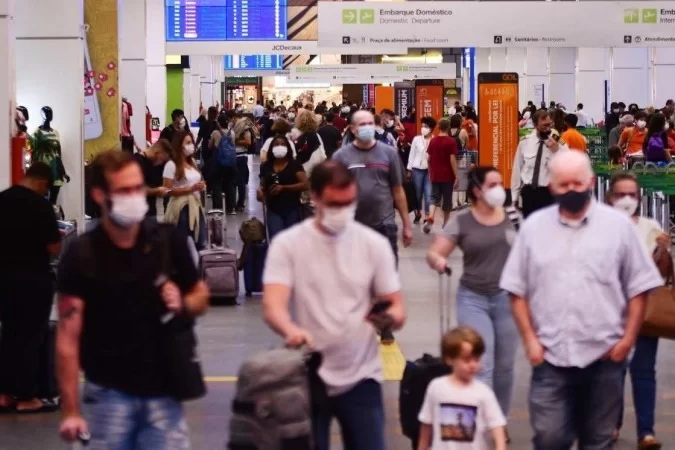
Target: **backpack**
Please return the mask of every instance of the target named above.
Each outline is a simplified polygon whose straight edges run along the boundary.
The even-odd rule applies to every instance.
[[[221,137],[217,148],[215,152],[214,157],[217,166],[223,168],[228,168],[235,167],[236,163],[236,149],[233,141],[229,133],[225,133],[221,130],[219,130]]]
[[[665,161],[665,150],[666,146],[662,135],[653,135],[649,140],[646,147],[644,154],[646,161],[651,161],[656,162],[661,161]]]
[[[403,376],[401,381],[399,395],[399,417],[402,431],[404,435],[412,440],[416,448],[419,437],[420,422],[418,420],[418,415],[422,406],[426,392],[428,386],[433,379],[450,374],[453,370],[443,362],[441,358],[434,357],[428,354],[424,354],[421,358],[413,362],[408,361],[404,370]]]
[[[255,355],[244,362],[239,371],[235,397],[232,403],[232,414],[230,422],[228,450],[314,450],[312,434],[312,407],[313,403],[312,386],[321,358],[317,352],[306,355],[301,351],[288,349],[276,349]]]
[[[458,153],[464,152],[462,151],[464,150],[460,136],[461,129],[462,128],[458,129],[456,133],[452,135],[453,139],[456,141],[457,149]]]

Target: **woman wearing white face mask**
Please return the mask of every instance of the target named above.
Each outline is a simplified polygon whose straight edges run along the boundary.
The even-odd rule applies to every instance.
[[[302,165],[295,161],[291,144],[285,136],[277,136],[272,140],[266,162],[261,166],[260,175],[260,186],[257,192],[258,200],[264,202],[267,209],[267,224],[270,240],[280,232],[294,225],[300,221],[300,194],[307,189],[307,178]]]
[[[415,189],[417,197],[417,204],[421,206],[424,199],[424,205],[425,221],[429,214],[431,199],[431,183],[429,178],[428,165],[427,149],[433,136],[433,131],[436,126],[436,121],[430,117],[422,117],[421,135],[415,137],[412,142],[407,167],[408,174],[412,179]],[[420,223],[421,218],[421,210],[415,211],[414,224]]]
[[[656,361],[659,339],[654,337],[638,336],[635,347],[635,352],[629,366],[633,391],[633,399],[637,425],[639,449],[654,449],[661,448],[660,442],[656,440],[654,430],[654,422],[656,402],[656,379],[655,375]],[[663,232],[659,223],[652,219],[639,216],[639,187],[637,179],[633,174],[626,172],[617,172],[611,177],[608,201],[612,206],[626,214],[635,225],[640,239],[651,254],[662,276],[666,277],[670,275],[672,268],[672,261],[670,253],[670,237]],[[614,436],[618,439],[618,431],[621,427],[623,417],[622,413]]]
[[[164,187],[168,189],[169,202],[164,215],[164,222],[175,224],[187,236],[193,236],[198,249],[205,248],[207,241],[207,233],[204,213],[199,194],[206,189],[206,185],[194,159],[195,143],[192,134],[188,131],[176,133],[172,145],[171,160],[166,163],[163,174],[164,182]]]
[[[436,237],[427,255],[427,260],[431,268],[443,273],[447,265],[448,256],[457,246],[463,251],[463,273],[457,293],[457,316],[459,325],[468,326],[479,332],[485,342],[486,349],[478,377],[493,389],[504,415],[508,416],[511,402],[514,380],[514,369],[518,332],[512,316],[508,293],[499,288],[500,277],[516,235],[515,223],[503,206],[506,198],[502,177],[495,167],[475,167],[470,171],[467,195],[471,201],[471,207],[454,215],[442,233]]]

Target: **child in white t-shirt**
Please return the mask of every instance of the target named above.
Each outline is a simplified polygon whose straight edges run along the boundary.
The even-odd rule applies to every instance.
[[[443,336],[441,345],[443,361],[454,369],[451,375],[434,379],[428,386],[423,405],[418,416],[421,426],[418,450],[487,450],[491,448],[488,435],[491,434],[496,450],[506,450],[507,439],[505,430],[506,420],[492,390],[484,383],[475,379],[485,347],[483,340],[477,332],[467,327],[459,327],[450,331]]]

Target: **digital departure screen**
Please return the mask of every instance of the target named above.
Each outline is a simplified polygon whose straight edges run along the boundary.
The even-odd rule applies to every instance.
[[[166,41],[195,41],[260,40],[287,40],[287,0],[166,0]]]
[[[283,55],[226,55],[224,58],[224,70],[239,70],[243,69],[260,70],[279,70],[283,69]]]

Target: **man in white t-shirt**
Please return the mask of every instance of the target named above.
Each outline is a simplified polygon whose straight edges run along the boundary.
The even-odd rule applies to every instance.
[[[325,385],[328,399],[319,406],[314,418],[314,434],[318,450],[330,449],[330,422],[334,416],[340,423],[345,448],[352,450],[385,450],[384,431],[384,412],[381,389],[382,373],[375,329],[390,326],[397,330],[405,322],[405,313],[394,255],[387,239],[354,219],[357,199],[357,185],[353,174],[341,163],[330,160],[315,166],[310,179],[311,189],[316,208],[316,216],[279,234],[272,243],[265,266],[263,303],[265,320],[272,329],[285,338],[287,345],[295,347],[305,345],[321,353],[324,359],[318,374]],[[373,314],[373,297],[377,303],[385,311]],[[290,317],[289,302],[293,297],[295,318]]]

